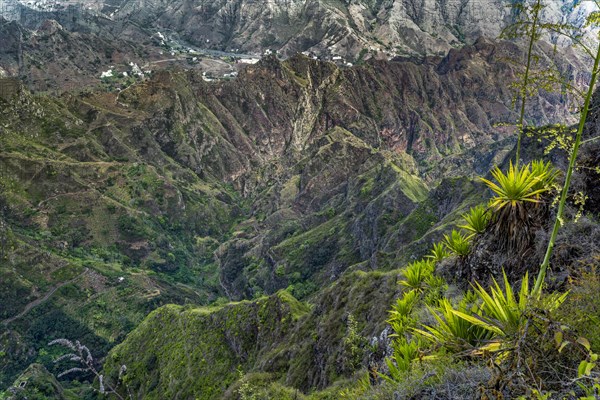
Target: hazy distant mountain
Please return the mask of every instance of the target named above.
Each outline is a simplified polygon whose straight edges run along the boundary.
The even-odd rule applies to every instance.
[[[34,10],[43,14],[36,14],[34,19],[41,20],[45,14],[60,10],[77,13],[82,9],[118,21],[131,21],[150,31],[160,30],[167,34],[174,34],[198,47],[261,53],[266,48],[277,49],[288,55],[301,51],[312,51],[318,54],[339,55],[351,61],[366,51],[385,53],[389,56],[411,54],[443,54],[453,47],[473,42],[480,36],[497,37],[504,26],[514,18],[514,12],[510,6],[515,1],[499,0],[281,0],[258,1],[254,0],[181,0],[167,1],[163,0],[85,1],[29,1],[1,0],[0,13],[10,20]],[[590,4],[576,0],[556,0],[544,10],[544,19],[557,22],[570,21],[580,24],[589,12]],[[581,7],[574,7],[578,3],[582,3]]]

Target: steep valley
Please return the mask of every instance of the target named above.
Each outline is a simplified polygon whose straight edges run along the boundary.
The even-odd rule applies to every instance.
[[[392,331],[386,322],[390,305],[406,291],[399,284],[405,265],[426,255],[471,207],[488,199],[491,193],[478,178],[514,156],[517,109],[511,82],[519,78],[524,54],[520,43],[480,37],[480,30],[489,28],[495,34],[510,14],[484,16],[495,23],[473,24],[474,11],[457,12],[461,2],[437,2],[440,15],[454,9],[457,25],[429,33],[441,17],[415,10],[409,29],[420,32],[399,51],[404,57],[372,57],[352,66],[317,60],[296,51],[336,52],[352,58],[364,47],[387,37],[395,19],[417,2],[308,2],[302,7],[278,1],[263,9],[236,1],[204,2],[193,10],[190,2],[124,2],[110,19],[96,18],[88,29],[48,20],[36,28],[0,19],[0,365],[0,392],[10,387],[45,388],[47,399],[96,398],[93,375],[80,376],[82,384],[54,378],[62,368],[53,362],[62,350],[47,344],[58,337],[81,341],[91,349],[107,380],[117,381],[121,365],[127,365],[126,386],[139,399],[338,398],[344,390],[355,386],[366,369],[385,372]],[[553,272],[559,288],[576,269],[597,266],[599,250],[597,171],[597,111],[586,133],[582,167],[574,180],[589,195],[581,224],[569,224],[559,242],[561,266]],[[236,67],[236,74],[225,79],[211,80],[184,57],[169,67],[154,63],[165,48],[141,34],[140,24],[150,21],[157,27],[172,29],[188,41],[208,39],[217,49],[257,51],[273,46],[291,57],[264,56],[257,64]],[[526,104],[529,125],[575,124],[575,99],[558,88],[538,89]],[[589,66],[578,53],[538,41],[536,72],[554,68],[579,87],[587,83]],[[153,69],[131,79],[98,80],[99,71],[132,64]],[[532,135],[525,140],[528,160],[543,154],[548,141]],[[324,32],[284,23],[297,11],[301,21],[336,27]],[[555,148],[548,156],[563,170],[566,164],[564,151]],[[335,45],[323,44],[341,36],[337,29],[352,31]],[[536,258],[548,233],[540,231],[535,251]],[[427,41],[431,55],[413,55]],[[570,242],[579,233],[588,241],[581,245]],[[256,397],[242,397],[251,382]],[[576,214],[577,199],[570,199],[570,212]]]

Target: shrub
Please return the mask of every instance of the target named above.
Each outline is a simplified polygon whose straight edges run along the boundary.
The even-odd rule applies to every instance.
[[[534,227],[544,222],[546,218],[543,214],[543,209],[537,206],[541,201],[541,196],[551,190],[556,176],[556,171],[550,164],[541,161],[519,167],[513,165],[511,161],[506,175],[497,167],[491,172],[495,182],[482,178],[482,181],[496,194],[490,201],[490,207],[493,212],[494,233],[498,239],[501,249],[520,253],[527,249],[532,239]]]
[[[344,363],[347,370],[354,372],[360,367],[365,351],[365,347],[367,343],[367,339],[359,334],[358,324],[354,316],[349,313],[347,317],[347,329],[346,334],[343,339],[344,353]]]
[[[571,286],[569,294],[565,302],[558,311],[558,317],[560,321],[570,326],[579,334],[589,339],[595,352],[600,352],[600,319],[600,276],[594,268],[591,272],[583,272],[581,277],[574,280]]]
[[[391,376],[381,375],[386,379],[390,381],[399,381],[401,378],[404,372],[410,370],[412,362],[420,357],[420,351],[419,349],[423,347],[422,343],[419,337],[413,337],[409,339],[401,336],[400,338],[392,342],[393,356],[385,359],[390,375]]]
[[[443,243],[439,242],[433,244],[433,247],[429,255],[425,257],[429,259],[436,263],[441,261],[449,256],[450,254],[447,250]]]
[[[400,281],[401,284],[417,291],[422,292],[424,289],[426,280],[432,276],[435,267],[435,263],[431,260],[428,259],[416,261],[408,265],[404,271],[405,280]]]
[[[472,316],[475,309],[468,309],[465,303],[461,303],[456,310],[447,298],[443,298],[440,302],[439,307],[435,308],[429,307],[429,310],[437,322],[437,326],[423,325],[421,329],[415,329],[415,332],[431,342],[455,353],[467,352],[469,354],[475,352],[482,343],[492,338],[493,332],[478,324],[473,322],[472,318],[465,318],[464,316]]]
[[[467,307],[468,302],[473,300],[468,298],[455,309],[447,299],[442,299],[437,309],[430,309],[438,323],[437,327],[426,326],[417,331],[430,340],[443,344],[448,348],[459,349],[464,347],[455,344],[465,341],[473,346],[480,345],[480,351],[504,351],[513,347],[506,344],[516,337],[523,334],[526,329],[531,310],[541,311],[546,314],[556,310],[564,301],[568,293],[558,294],[550,294],[534,303],[529,289],[528,274],[522,280],[518,296],[516,296],[505,273],[503,290],[495,279],[491,287],[487,290],[478,283],[475,284],[474,293],[476,300],[481,305]],[[494,342],[489,341],[493,336]]]
[[[437,322],[436,326],[426,325],[414,330],[423,337],[433,343],[439,348],[451,351],[455,356],[468,357],[482,356],[494,364],[494,387],[501,391],[505,389],[510,393],[525,393],[533,387],[545,390],[554,390],[569,383],[571,372],[579,365],[588,368],[578,357],[586,356],[586,348],[587,340],[574,337],[565,325],[554,318],[554,312],[565,300],[567,293],[554,293],[539,297],[532,295],[527,274],[522,278],[520,291],[516,294],[504,273],[503,289],[495,279],[489,290],[476,283],[474,290],[457,308],[453,307],[447,299],[443,299],[437,309],[429,308]],[[572,346],[570,351],[561,351],[567,344]]]
[[[488,225],[490,218],[490,214],[485,206],[479,205],[470,209],[469,213],[466,213],[462,216],[465,221],[465,225],[460,225],[459,228],[462,228],[474,234],[479,234],[483,233],[486,229]]]
[[[469,237],[461,232],[457,230],[453,230],[449,235],[444,234],[444,244],[449,251],[454,254],[460,257],[466,257],[470,253],[471,249]]]
[[[448,287],[446,280],[442,276],[432,275],[424,281],[427,289],[423,299],[424,303],[430,305],[438,304],[438,301],[443,298],[444,294]]]
[[[397,337],[402,335],[415,325],[416,319],[411,316],[414,307],[419,297],[417,290],[411,290],[404,293],[403,296],[397,299],[395,304],[392,305],[392,308],[389,312],[389,317],[388,322],[394,331],[395,333],[390,336]]]

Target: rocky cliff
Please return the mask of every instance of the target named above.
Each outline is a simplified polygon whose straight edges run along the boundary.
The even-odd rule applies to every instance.
[[[202,48],[261,54],[266,49],[278,50],[288,57],[304,50],[326,57],[339,56],[350,62],[362,59],[365,55],[379,57],[434,54],[441,55],[451,49],[474,43],[481,35],[496,39],[506,25],[514,21],[518,13],[510,7],[517,1],[507,0],[335,0],[277,0],[265,2],[249,0],[227,0],[194,2],[189,0],[166,1],[158,0],[97,1],[37,3],[29,4],[6,0],[0,8],[0,14],[6,18],[20,20],[31,28],[41,24],[44,19],[55,19],[72,30],[95,31],[102,30],[105,34],[133,38],[148,37],[159,31]],[[573,23],[581,27],[585,17],[593,8],[586,2],[578,7],[579,2],[575,0],[561,0],[549,3],[542,15],[542,20],[558,23]],[[545,39],[562,42],[557,36]]]
[[[182,0],[174,2],[129,0],[115,14],[115,18],[130,19],[145,25],[178,33],[182,38],[198,46],[230,50],[239,49],[245,52],[260,52],[267,48],[277,49],[288,56],[300,51],[312,51],[321,55],[340,55],[353,62],[363,50],[395,55],[418,54],[445,54],[449,49],[472,43],[481,36],[496,38],[506,25],[514,21],[515,11],[510,8],[512,1],[500,0],[487,1],[467,0],[347,0],[339,1],[301,0],[270,1],[266,3],[244,0],[229,0],[193,2]],[[581,11],[575,8],[577,1],[561,0],[552,4],[544,12],[543,18],[549,21],[561,22],[565,21],[580,22]]]
[[[259,297],[285,288],[303,300],[347,275],[375,269],[393,270],[398,264],[423,254],[451,221],[483,193],[469,178],[502,161],[515,143],[513,134],[503,123],[515,120],[511,93],[505,84],[516,76],[516,67],[505,59],[523,55],[515,44],[482,40],[443,56],[393,61],[373,60],[349,69],[299,56],[283,61],[271,56],[241,70],[236,79],[207,83],[198,71],[159,70],[115,92],[99,88],[49,97],[47,91],[32,93],[16,79],[0,80],[1,149],[0,164],[2,310],[1,349],[2,386],[33,360],[51,365],[52,352],[45,344],[56,337],[80,338],[103,354],[155,308],[166,303],[203,303]],[[77,57],[60,58],[61,51],[92,55],[88,42],[95,34],[69,31],[51,22],[34,32],[5,21],[3,66],[31,72],[25,79],[36,79],[36,71],[73,71],[82,82],[96,72],[93,66]],[[569,121],[568,99],[560,94],[541,92],[530,103],[533,123]],[[295,387],[324,386],[333,381],[322,372],[338,356],[332,355],[305,368],[317,370],[310,379],[289,378]],[[582,70],[575,57],[568,63],[542,44],[542,66],[555,65],[578,80]],[[125,48],[109,42],[106,49],[113,56]],[[57,73],[53,83],[69,77]],[[109,56],[98,56],[101,63],[109,62]],[[321,350],[331,341],[317,342]]]

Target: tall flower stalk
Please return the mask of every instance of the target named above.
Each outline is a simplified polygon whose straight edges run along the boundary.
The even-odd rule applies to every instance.
[[[598,73],[598,68],[600,61],[600,36],[598,36],[599,41],[595,55],[593,68],[590,82],[581,113],[577,131],[574,145],[570,156],[570,160],[559,202],[557,214],[544,259],[540,267],[540,269],[532,294],[538,297],[541,292],[542,285],[545,278],[550,261],[558,231],[563,222],[563,218],[564,210],[572,175],[574,169],[583,131],[588,113]],[[596,11],[588,17],[588,24],[600,22],[600,12]],[[599,1],[596,1],[597,6]]]
[[[518,137],[516,151],[516,156],[515,165],[519,166],[520,156],[520,151],[522,138],[524,131],[524,122],[525,108],[527,96],[531,66],[533,58],[533,48],[535,41],[539,38],[538,29],[540,11],[543,7],[540,0],[536,0],[536,2],[532,8],[533,17],[530,29],[528,33],[529,43],[528,48],[526,65],[522,84],[520,87],[519,94],[521,98],[520,111],[519,117],[517,125],[518,131]]]

